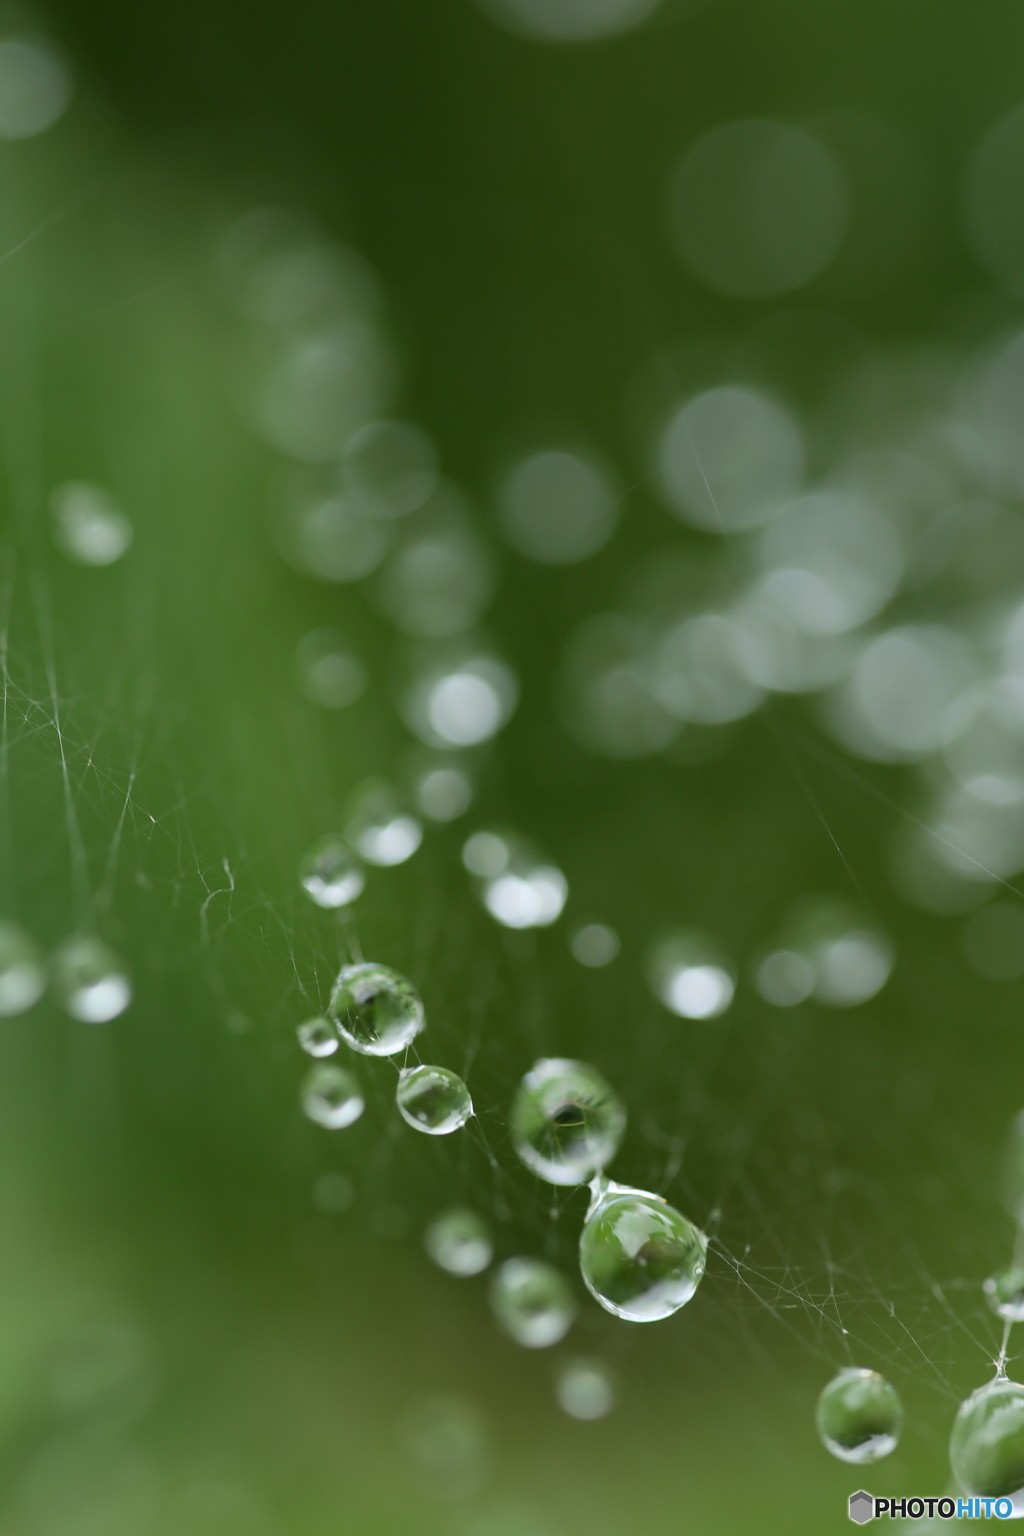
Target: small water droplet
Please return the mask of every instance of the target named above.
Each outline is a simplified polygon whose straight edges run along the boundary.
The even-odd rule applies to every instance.
[[[602,923],[590,923],[579,928],[572,936],[570,942],[570,950],[576,960],[587,968],[601,968],[613,962],[619,953],[620,945],[618,936],[613,929]]]
[[[377,1056],[391,1056],[405,1048],[424,1027],[424,1009],[418,993],[412,983],[388,967],[373,963],[346,966],[339,974],[331,994],[329,1013],[347,1044],[360,1053]]]
[[[390,867],[406,862],[419,848],[423,836],[421,824],[410,812],[397,792],[383,781],[368,780],[356,790],[351,800],[345,832],[347,840],[368,863],[382,867]]]
[[[395,1100],[403,1119],[413,1128],[431,1135],[447,1135],[462,1127],[473,1113],[472,1101],[467,1086],[459,1076],[450,1070],[436,1066],[423,1065],[401,1071]]]
[[[535,1173],[552,1184],[569,1186],[584,1183],[614,1156],[625,1130],[626,1111],[610,1086],[596,1069],[584,1063],[558,1058],[538,1060],[522,1081],[514,1098],[510,1118],[512,1141],[519,1158]]]
[[[55,488],[50,499],[55,541],[64,553],[79,564],[100,567],[114,563],[124,555],[133,540],[132,525],[102,488],[83,482],[71,482]]]
[[[523,929],[550,926],[560,916],[568,896],[568,883],[562,871],[548,862],[523,838],[508,832],[481,831],[470,837],[463,848],[463,863],[472,876],[480,899],[492,917],[508,929]]]
[[[998,1377],[977,1390],[961,1404],[954,1422],[949,1448],[951,1469],[965,1493],[972,1496],[996,1498],[1012,1497],[1024,1490],[1024,1387],[1003,1377]]]
[[[12,1017],[25,1012],[37,1002],[45,989],[46,980],[44,966],[34,943],[24,931],[12,923],[0,922],[0,1017]]]
[[[673,1314],[692,1298],[704,1274],[707,1240],[705,1234],[673,1207],[654,1194],[599,1179],[594,1182],[592,1203],[579,1240],[580,1270],[587,1288],[603,1308],[619,1318],[639,1322],[659,1321]]]
[[[299,1045],[309,1055],[316,1058],[328,1057],[337,1051],[340,1043],[337,1031],[330,1021],[322,1017],[315,1017],[297,1026],[296,1033]]]
[[[346,1175],[336,1172],[329,1172],[319,1175],[313,1184],[312,1199],[315,1207],[326,1214],[340,1214],[348,1210],[353,1203],[355,1194],[351,1180]]]
[[[465,770],[443,756],[423,758],[418,765],[414,780],[414,793],[419,810],[430,820],[445,823],[455,820],[468,809],[473,797],[472,782]]]
[[[615,1393],[611,1375],[602,1362],[595,1360],[573,1360],[564,1364],[557,1379],[556,1394],[559,1405],[571,1417],[585,1421],[596,1420],[608,1414],[615,1405]]]
[[[735,984],[732,972],[712,940],[702,933],[690,931],[667,935],[654,948],[648,960],[648,978],[653,992],[670,1011],[683,1018],[702,1020],[718,1017],[728,1009],[733,999]]]
[[[562,1274],[544,1261],[532,1258],[519,1257],[506,1260],[496,1274],[490,1290],[491,1305],[499,1324],[517,1343],[529,1348],[544,1348],[558,1343],[569,1330],[576,1315],[576,1304],[569,1286]]]
[[[816,1425],[823,1444],[837,1459],[860,1465],[875,1462],[890,1454],[897,1447],[903,1424],[903,1409],[898,1393],[885,1378],[873,1370],[851,1367],[841,1371],[822,1389],[816,1409]]]
[[[300,641],[296,651],[296,676],[300,689],[309,702],[326,709],[343,709],[354,703],[365,692],[366,674],[361,662],[350,652],[342,635],[331,629],[321,629],[308,634]]]
[[[989,1305],[996,1314],[1005,1320],[1016,1322],[1024,1321],[1024,1267],[1013,1265],[984,1281],[984,1291]]]
[[[467,1497],[477,1491],[486,1480],[490,1469],[486,1428],[479,1411],[470,1400],[457,1395],[437,1394],[422,1399],[408,1411],[402,1429],[402,1437],[410,1453],[418,1477],[426,1492],[444,1500],[455,1500]]]
[[[364,1101],[358,1082],[349,1071],[333,1063],[325,1063],[313,1067],[304,1080],[301,1093],[302,1108],[309,1119],[328,1129],[342,1129],[354,1123],[364,1113]]]
[[[321,839],[310,848],[300,863],[299,872],[300,883],[312,901],[322,908],[333,909],[345,906],[356,900],[363,890],[365,879],[358,859],[343,839],[333,834]]]
[[[98,939],[88,936],[75,936],[65,941],[50,958],[54,993],[62,1008],[74,1018],[87,1023],[100,1023],[110,1021],[125,1011],[132,999],[132,986],[124,967],[116,955]]]
[[[493,1256],[493,1244],[486,1224],[474,1211],[458,1208],[440,1214],[428,1227],[424,1236],[426,1252],[437,1265],[451,1274],[462,1277],[478,1274],[487,1268]]]

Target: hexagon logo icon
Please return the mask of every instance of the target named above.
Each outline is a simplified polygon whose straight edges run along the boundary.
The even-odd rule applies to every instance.
[[[874,1518],[874,1497],[864,1490],[860,1490],[849,1497],[849,1519],[858,1524],[863,1524]]]

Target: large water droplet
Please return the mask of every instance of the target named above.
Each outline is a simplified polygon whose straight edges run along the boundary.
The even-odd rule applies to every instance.
[[[852,1367],[840,1371],[823,1389],[816,1408],[816,1425],[823,1444],[837,1458],[852,1464],[868,1464],[887,1456],[896,1448],[903,1425],[903,1410],[899,1395],[885,1378],[873,1370]]]
[[[329,1005],[329,1013],[347,1044],[360,1053],[375,1056],[391,1056],[405,1048],[424,1027],[424,1011],[420,997],[413,984],[389,967],[373,963],[362,963],[343,968],[334,984]]]
[[[550,1183],[568,1186],[586,1182],[614,1156],[625,1130],[626,1114],[621,1101],[600,1073],[589,1064],[563,1059],[539,1059],[517,1089],[509,1119],[514,1149],[529,1169]]]
[[[401,1071],[396,1094],[396,1103],[405,1121],[415,1129],[431,1135],[447,1135],[462,1127],[473,1113],[472,1101],[467,1086],[459,1076],[450,1070],[436,1066],[423,1065]]]
[[[491,1287],[490,1298],[492,1307],[499,1324],[515,1341],[528,1348],[544,1348],[559,1342],[570,1328],[576,1313],[576,1305],[568,1284],[559,1271],[540,1259],[517,1257],[505,1261],[497,1272]]]
[[[308,1118],[316,1123],[333,1130],[344,1128],[354,1123],[362,1115],[365,1104],[359,1085],[353,1074],[334,1063],[315,1065],[304,1080],[301,1095],[302,1107]]]
[[[427,1228],[424,1238],[425,1250],[437,1265],[451,1274],[462,1277],[478,1274],[487,1268],[493,1256],[493,1245],[487,1225],[474,1211],[457,1208],[440,1214]]]
[[[595,1360],[571,1360],[563,1366],[556,1383],[557,1400],[564,1412],[576,1419],[588,1421],[603,1417],[612,1410],[616,1401],[612,1377],[602,1362]]]
[[[65,1011],[78,1020],[89,1023],[107,1022],[121,1014],[129,1005],[132,995],[131,983],[123,965],[115,954],[99,940],[88,936],[78,936],[67,939],[53,955],[51,961],[54,994]]]
[[[38,1001],[45,989],[45,971],[39,954],[33,942],[23,930],[11,923],[0,922],[0,1017],[13,1017],[26,1011]]]
[[[604,1309],[623,1319],[639,1322],[657,1321],[673,1314],[691,1299],[704,1273],[707,1239],[704,1233],[658,1196],[599,1179],[594,1186],[594,1197],[580,1239],[580,1269],[587,1288]]]
[[[1010,1497],[1024,1490],[1024,1387],[1000,1376],[976,1391],[962,1403],[955,1419],[949,1449],[952,1472],[966,1494],[993,1498]]]
[[[989,1305],[996,1314],[1007,1321],[1018,1322],[1024,1321],[1024,1267],[1013,1265],[984,1281],[984,1291]]]
[[[299,872],[300,883],[310,899],[322,908],[333,909],[345,906],[356,900],[363,890],[365,879],[359,861],[344,840],[337,836],[330,835],[321,839],[310,848],[300,863]]]
[[[296,1033],[299,1045],[308,1055],[318,1058],[328,1057],[336,1052],[340,1044],[337,1031],[330,1021],[322,1017],[315,1017],[297,1026]]]

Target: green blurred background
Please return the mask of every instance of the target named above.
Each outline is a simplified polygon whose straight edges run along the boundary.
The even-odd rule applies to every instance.
[[[52,1536],[321,1532],[512,1536],[841,1531],[849,1491],[940,1494],[954,1406],[988,1374],[999,1340],[979,1287],[1012,1246],[995,1179],[1004,1126],[1021,1105],[1021,981],[981,981],[960,954],[961,918],[916,911],[891,888],[885,847],[913,788],[905,769],[853,762],[819,734],[813,709],[783,697],[712,745],[617,763],[588,754],[561,729],[551,698],[551,666],[579,620],[622,603],[624,573],[643,557],[704,550],[653,495],[643,451],[644,402],[666,374],[683,389],[743,372],[811,413],[853,358],[1013,324],[1020,305],[991,291],[962,234],[963,171],[981,135],[1021,98],[1024,20],[1014,4],[713,3],[687,15],[667,3],[636,33],[570,48],[509,35],[465,0],[244,6],[65,0],[42,19],[76,69],[76,101],[52,132],[0,153],[0,422],[5,467],[3,889],[7,909],[46,947],[90,922],[130,960],[137,992],[131,1011],[102,1030],[67,1021],[48,1002],[0,1027],[0,1472],[0,1532]],[[520,441],[581,433],[619,467],[627,492],[617,539],[585,565],[550,571],[506,552],[488,630],[519,672],[523,701],[496,745],[480,754],[478,800],[466,821],[432,831],[409,865],[375,873],[353,919],[363,951],[413,977],[427,1005],[432,1058],[467,1073],[480,1119],[449,1143],[414,1137],[397,1121],[388,1062],[360,1063],[368,1109],[356,1127],[333,1136],[301,1119],[295,1023],[325,998],[347,936],[296,889],[296,861],[367,774],[394,775],[412,744],[393,706],[397,645],[368,588],[311,582],[282,563],[267,531],[282,470],[231,405],[240,329],[217,279],[215,244],[236,212],[286,202],[371,262],[405,373],[401,410],[423,423],[491,526],[494,474]],[[679,268],[667,233],[666,184],[684,146],[721,121],[754,115],[799,122],[844,109],[880,111],[904,127],[921,152],[919,250],[885,292],[853,299],[820,278],[795,298],[747,303],[707,294]],[[631,1117],[616,1176],[663,1192],[716,1237],[698,1297],[671,1322],[631,1328],[589,1306],[555,1351],[523,1352],[493,1327],[483,1280],[456,1281],[433,1268],[421,1248],[425,1222],[445,1205],[468,1202],[493,1220],[499,1254],[544,1253],[571,1273],[584,1194],[545,1191],[515,1163],[504,1124],[513,1086],[539,1053],[592,1059],[620,1090]],[[745,964],[796,898],[819,889],[867,901],[898,950],[892,982],[861,1010],[770,1009],[744,984],[728,1017],[710,1025],[671,1018],[647,992],[641,960],[649,937],[671,922],[708,928]],[[498,822],[528,830],[570,876],[569,920],[598,915],[622,935],[621,959],[593,975],[569,958],[564,923],[535,935],[504,935],[472,898],[458,856],[467,826]],[[849,1361],[882,1368],[905,1396],[908,1426],[898,1453],[864,1475],[830,1460],[814,1438],[813,1401],[832,1371]],[[134,518],[136,540],[123,565],[83,572],[46,546],[45,489],[70,477],[109,483]],[[291,658],[302,634],[330,623],[354,640],[371,676],[365,697],[334,719],[297,696]],[[559,1358],[600,1355],[618,1378],[618,1407],[597,1424],[570,1421],[553,1398]],[[79,1410],[52,1383],[95,1330],[112,1341]],[[418,1448],[416,1417],[450,1414],[465,1428],[452,1477]],[[351,1181],[349,1209],[318,1210],[310,1192],[326,1171]]]

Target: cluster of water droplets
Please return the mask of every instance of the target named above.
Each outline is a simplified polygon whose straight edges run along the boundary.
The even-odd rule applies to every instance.
[[[970,1498],[1004,1501],[997,1513],[1003,1518],[1024,1515],[1024,1385],[1009,1378],[1007,1370],[1012,1328],[1024,1319],[1024,1111],[1011,1126],[1004,1167],[1003,1196],[1016,1224],[1016,1246],[1010,1265],[986,1279],[981,1289],[992,1312],[1003,1322],[1003,1333],[993,1375],[960,1403],[949,1437],[949,1463],[956,1490]],[[897,1390],[875,1370],[847,1366],[824,1387],[817,1404],[816,1421],[822,1444],[837,1458],[860,1466],[889,1455],[898,1445],[903,1425],[903,1409]]]
[[[6,920],[0,923],[0,1017],[10,1018],[23,1014],[36,1005],[49,987],[52,997],[65,1012],[80,1022],[96,1024],[112,1021],[126,1010],[132,1000],[132,983],[126,967],[114,951],[95,935],[77,934],[65,939],[46,960],[30,936],[20,927]]]
[[[352,1125],[363,1113],[365,1102],[356,1074],[330,1060],[342,1044],[363,1057],[392,1057],[407,1051],[426,1024],[424,1005],[414,984],[394,970],[381,964],[361,962],[344,966],[334,981],[326,1013],[298,1024],[295,1035],[302,1050],[317,1060],[302,1084],[301,1103],[307,1118],[333,1131]],[[417,1131],[436,1136],[450,1134],[464,1126],[474,1112],[467,1084],[455,1072],[443,1067],[421,1064],[400,1069],[394,1100],[403,1120]]]

